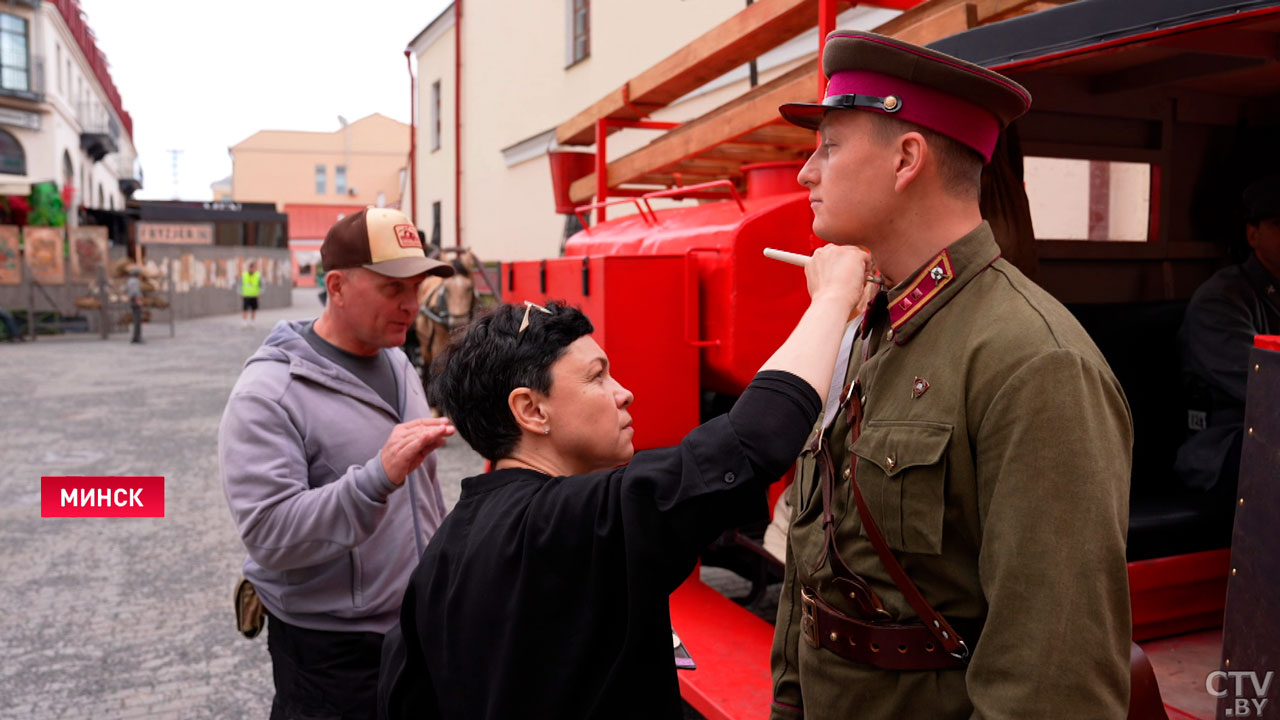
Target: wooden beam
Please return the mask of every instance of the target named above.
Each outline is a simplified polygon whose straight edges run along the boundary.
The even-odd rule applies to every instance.
[[[811,143],[808,148],[788,147],[769,147],[754,145],[745,145],[733,143],[725,143],[709,149],[702,153],[699,157],[730,159],[741,161],[745,163],[794,161],[806,159],[814,147]]]
[[[646,112],[661,107],[787,41],[816,24],[818,0],[758,0],[639,75],[557,128],[556,134],[558,143],[582,145],[594,143],[595,120],[602,117],[637,118],[637,113],[626,103],[626,95],[630,95],[630,104]]]
[[[805,159],[812,150],[814,139],[813,131],[781,123],[776,107],[787,102],[815,100],[813,77],[818,72],[816,57],[700,117],[666,133],[643,147],[609,163],[607,181],[609,188],[636,182],[642,177],[649,181],[667,175],[684,161],[700,156],[759,162],[774,159]],[[1072,0],[928,0],[879,27],[875,31],[920,44],[925,44],[995,18],[1024,11],[1040,3],[1063,4]],[[576,181],[570,186],[570,196],[574,202],[588,202],[595,193],[595,177],[593,173]],[[575,136],[560,133],[571,125],[567,123],[557,130],[563,144]],[[697,56],[685,56],[681,50],[682,63],[697,63]],[[760,0],[750,7],[763,7],[769,0]],[[594,106],[599,113],[606,109],[602,101]],[[728,41],[721,37],[721,46]]]
[[[756,87],[742,96],[664,135],[645,146],[609,164],[607,180],[610,187],[626,183],[654,169],[666,166],[697,154],[724,141],[732,140],[778,119],[777,107],[785,102],[814,100],[815,89],[812,80],[816,70],[816,59],[805,63],[769,82]],[[574,202],[584,202],[594,195],[596,178],[592,174],[575,181],[570,188],[570,196]]]
[[[897,38],[920,45],[968,30],[978,25],[978,9],[973,1],[952,5],[922,17],[917,21],[894,35]]]
[[[713,158],[708,158],[704,155],[685,159],[671,165],[659,169],[660,172],[681,173],[714,174],[720,176],[730,176],[739,174],[741,167],[745,162]]]
[[[773,124],[766,125],[735,139],[739,143],[751,143],[805,148],[811,150],[816,144],[816,133],[812,130],[788,124],[776,117]]]
[[[1011,2],[1003,3],[1004,7],[989,8],[987,13],[979,16],[979,24],[987,24],[1001,21],[1067,4],[1074,0],[1029,0],[1031,1]]]

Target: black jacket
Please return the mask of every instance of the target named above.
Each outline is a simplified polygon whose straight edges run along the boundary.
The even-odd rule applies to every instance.
[[[779,478],[794,461],[821,408],[817,393],[795,375],[767,371],[756,377],[730,412],[691,431],[679,446],[639,452],[627,466],[579,476],[554,478],[525,468],[500,470],[464,480],[459,502],[429,543],[403,600],[400,632],[392,632],[385,643],[379,702],[383,717],[502,719],[506,718],[680,718],[681,710],[671,644],[668,596],[694,568],[700,550],[725,529],[767,516],[766,486]]]

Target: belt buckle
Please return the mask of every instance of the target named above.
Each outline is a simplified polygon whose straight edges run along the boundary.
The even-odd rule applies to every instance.
[[[816,648],[820,647],[816,618],[816,603],[811,590],[802,586],[800,595],[801,607],[801,633],[812,647]]]

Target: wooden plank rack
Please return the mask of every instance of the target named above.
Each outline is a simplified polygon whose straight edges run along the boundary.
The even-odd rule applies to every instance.
[[[743,164],[805,159],[814,146],[814,132],[782,123],[776,109],[783,102],[814,101],[821,85],[817,57],[702,116],[668,131],[634,152],[610,161],[597,159],[597,169],[608,162],[603,184],[594,172],[571,183],[569,194],[574,203],[604,202],[611,195],[633,195],[642,191],[727,178],[740,183]],[[644,121],[652,112],[815,26],[832,27],[837,6],[851,4],[834,0],[759,0],[610,93],[557,128],[557,141],[562,145],[596,145],[598,154],[607,155],[605,136],[623,127]],[[876,28],[878,32],[922,44],[978,26],[1065,3],[1069,0],[877,0],[860,4],[906,10],[903,14]]]

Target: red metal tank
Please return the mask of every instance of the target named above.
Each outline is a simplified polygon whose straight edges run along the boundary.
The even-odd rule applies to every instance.
[[[796,182],[799,161],[745,165],[746,198],[707,202],[696,206],[646,212],[649,200],[666,195],[679,195],[680,189],[640,197],[641,214],[615,219],[580,232],[566,242],[566,257],[625,256],[685,256],[696,274],[699,310],[696,337],[690,331],[687,340],[702,349],[700,366],[701,388],[734,395],[740,393],[762,363],[780,345],[805,308],[808,300],[802,269],[765,258],[761,252],[767,247],[808,254],[821,243],[811,232],[812,218],[807,191]]]
[[[507,302],[562,300],[581,308],[597,327],[594,336],[610,356],[613,374],[634,393],[635,444],[638,450],[675,444],[700,421],[700,390],[739,395],[761,365],[783,341],[807,305],[808,298],[802,269],[765,258],[761,252],[767,247],[808,254],[821,243],[811,232],[812,218],[807,192],[794,181],[800,163],[767,163],[746,168],[747,195],[693,206],[652,211],[649,200],[680,195],[703,197],[714,188],[734,187],[726,180],[609,202],[634,202],[640,211],[585,229],[567,240],[565,257],[536,261],[520,261],[506,265],[503,297]]]

